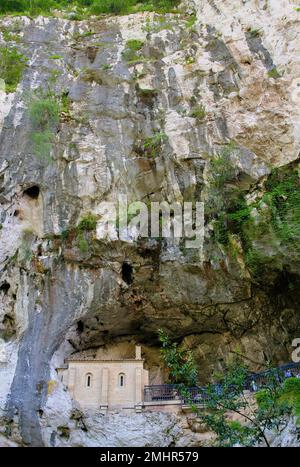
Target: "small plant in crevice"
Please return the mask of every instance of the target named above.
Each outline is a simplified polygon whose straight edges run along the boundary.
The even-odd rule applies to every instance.
[[[54,55],[50,55],[48,58],[51,60],[60,60],[64,58],[63,56],[56,54],[52,54]]]
[[[128,65],[134,64],[138,62],[146,60],[145,59],[141,52],[141,50],[144,44],[144,42],[138,39],[131,39],[133,40],[128,40],[125,45],[124,51],[122,52],[122,56],[123,60],[127,62]]]
[[[162,131],[157,131],[151,136],[144,139],[143,145],[143,149],[145,153],[149,156],[153,158],[157,157],[161,151],[162,145],[168,138],[166,134]]]
[[[205,118],[206,114],[205,108],[204,106],[200,104],[201,105],[194,106],[191,111],[190,114],[191,117],[197,119],[198,121],[202,121]],[[193,63],[192,61],[191,63]]]
[[[22,76],[28,60],[29,59],[19,52],[16,47],[0,47],[0,79],[4,80],[5,84],[5,89],[7,93],[11,93],[16,91],[18,85],[21,80]]]
[[[98,218],[97,216],[91,213],[88,214],[82,218],[76,228],[78,232],[87,231],[92,231],[96,230]]]
[[[185,63],[188,65],[194,64],[196,62],[196,58],[194,56],[190,55],[187,58],[186,56]]]
[[[187,29],[192,29],[194,26],[197,20],[197,18],[196,14],[191,14],[187,20],[186,21],[186,25]]]
[[[89,252],[90,246],[89,242],[87,238],[87,234],[96,230],[97,224],[97,220],[98,220],[97,216],[91,213],[89,213],[80,219],[80,221],[76,228],[76,239],[77,245],[80,251],[83,255],[87,254]]]
[[[254,38],[260,36],[261,32],[261,28],[249,28],[248,32],[251,38]]]
[[[77,242],[77,244],[79,249],[82,254],[87,254],[89,250],[89,244],[86,238],[84,238],[84,236],[82,232],[78,235]]]
[[[213,218],[214,237],[217,242],[228,247],[230,235],[235,234],[240,237],[243,247],[245,261],[253,276],[259,278],[265,272],[271,269],[280,270],[291,261],[300,261],[300,179],[297,167],[292,166],[273,170],[264,183],[264,192],[258,200],[250,202],[246,201],[244,192],[226,184],[228,168],[221,170],[219,176],[215,177],[216,188],[214,193],[213,200],[219,200],[219,202],[214,201],[213,208],[210,214]],[[229,180],[231,174],[229,169]]]
[[[45,91],[39,88],[30,98],[28,108],[28,112],[32,127],[32,135],[31,133],[33,144],[34,154],[38,157],[45,160],[51,160],[51,154],[54,142],[55,134],[57,128],[60,120],[60,106],[58,100],[50,91]]]
[[[19,259],[24,262],[31,261],[33,257],[32,244],[35,235],[32,229],[28,228],[23,230],[22,235],[22,240],[21,245],[19,249]]]
[[[269,78],[271,78],[276,79],[281,77],[281,75],[278,71],[276,67],[275,66],[267,72]]]
[[[159,16],[158,18],[154,18],[153,22],[150,21],[150,18],[147,18],[145,25],[142,28],[142,30],[148,33],[156,33],[163,30],[169,30],[173,31],[174,30],[174,26],[175,24],[166,19],[165,16]]]
[[[102,70],[107,71],[111,70],[113,67],[111,64],[104,64],[101,66]]]
[[[0,28],[0,30],[2,34],[2,36],[5,42],[12,42],[19,43],[21,40],[21,36],[20,38],[19,32],[15,32],[13,28]]]
[[[69,98],[68,92],[63,92],[60,96],[56,95],[49,87],[47,90],[40,88],[33,93],[27,96],[28,106],[28,113],[32,128],[31,135],[33,146],[34,154],[43,160],[47,161],[51,161],[55,138],[60,122],[64,122],[68,121],[72,118],[70,110],[71,102]]]

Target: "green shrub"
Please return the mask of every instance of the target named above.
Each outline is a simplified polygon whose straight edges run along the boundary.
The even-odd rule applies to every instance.
[[[6,85],[6,92],[10,93],[15,92],[20,81],[22,77],[24,69],[26,65],[28,59],[22,54],[18,52],[17,48],[13,47],[0,47],[0,78],[4,80]]]
[[[129,0],[94,0],[91,7],[91,12],[94,14],[110,14],[117,15],[124,14],[128,13],[133,2]]]
[[[193,27],[195,24],[197,20],[197,16],[195,14],[191,14],[186,22],[186,26],[188,29],[193,28]]]
[[[59,123],[61,110],[58,98],[48,91],[46,92],[40,89],[29,97],[28,112],[32,127],[32,139],[34,147],[34,152],[36,156],[46,160],[51,160],[51,151],[54,143],[55,131]]]
[[[49,59],[54,60],[59,60],[64,58],[60,55],[54,54],[50,56],[49,55]]]
[[[298,393],[300,398],[300,378],[292,377],[293,378],[289,378],[284,381],[284,391],[287,393],[292,393],[290,392]]]
[[[89,213],[81,219],[77,227],[78,232],[83,231],[92,231],[96,229],[97,224],[97,220],[98,220],[97,216],[91,213]]]
[[[78,241],[78,245],[79,249],[82,254],[86,254],[89,250],[89,244],[87,240],[85,238],[81,237],[80,237]]]
[[[251,29],[250,29],[249,33],[252,38],[258,37],[261,33],[261,29],[253,28]]]
[[[144,150],[146,153],[154,158],[157,156],[161,149],[162,144],[167,140],[167,135],[162,131],[153,134],[152,136],[145,138],[143,146]]]
[[[35,128],[39,129],[44,130],[50,127],[59,123],[60,113],[60,107],[57,101],[54,96],[49,95],[45,94],[45,95],[41,94],[40,96],[35,96],[32,101],[29,107],[29,115],[32,122]]]
[[[198,120],[203,120],[206,114],[206,112],[204,106],[200,104],[200,105],[197,106],[193,108],[190,114],[190,116],[197,119]],[[188,63],[194,63],[192,62],[194,61],[190,62]]]
[[[72,19],[79,20],[89,17],[91,15],[109,14],[116,15],[126,14],[138,11],[155,11],[163,13],[175,10],[180,2],[179,0],[151,0],[143,2],[139,0],[75,0],[71,1],[67,0],[1,0],[0,9],[0,14],[23,14],[32,16],[43,15],[52,15],[54,10],[59,10],[73,13]]]
[[[133,39],[128,41],[127,41],[125,45],[125,48],[122,54],[123,59],[128,63],[131,64],[135,63],[144,59],[144,58],[140,52],[144,44],[143,41],[137,39]]]
[[[11,42],[11,41],[19,43],[21,39],[20,38],[19,34],[9,29],[5,28],[6,29],[1,29],[2,35],[5,42]]]
[[[212,158],[210,162],[211,172],[210,181],[212,185],[220,189],[227,183],[233,179],[235,175],[235,169],[232,164],[230,160],[230,156],[235,147],[233,143],[230,143],[221,150],[216,156]]]
[[[300,181],[297,171],[273,170],[265,185],[266,189],[266,192],[263,199],[270,208],[271,216],[271,221],[272,227],[277,237],[281,239],[285,242],[294,242],[296,249],[300,248],[296,245],[300,242]]]
[[[140,2],[141,3],[137,5],[136,11],[155,11],[159,13],[161,13],[176,12],[179,4],[181,0],[148,0],[150,1]]]
[[[268,76],[268,77],[276,79],[276,78],[280,78],[281,76],[276,67],[274,66],[272,69],[267,72]]]
[[[36,156],[42,159],[49,160],[51,160],[51,151],[53,146],[54,140],[54,136],[53,132],[49,130],[44,130],[46,131],[34,132],[32,135],[32,139],[34,147],[34,152]]]
[[[126,48],[128,48],[135,51],[138,51],[143,47],[144,43],[143,41],[136,39],[131,39],[133,40],[128,40],[126,43]]]

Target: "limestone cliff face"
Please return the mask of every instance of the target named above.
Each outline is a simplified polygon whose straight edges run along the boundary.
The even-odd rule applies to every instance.
[[[148,13],[78,22],[57,18],[1,18],[1,46],[8,46],[4,30],[15,31],[9,43],[29,59],[16,93],[0,92],[0,245],[0,325],[1,349],[0,406],[6,442],[38,445],[73,445],[94,445],[101,422],[86,421],[96,433],[76,438],[81,421],[74,422],[71,400],[58,381],[55,371],[71,353],[105,346],[106,351],[127,353],[134,340],[143,344],[152,382],[162,380],[156,330],[162,326],[172,336],[194,350],[203,383],[237,346],[255,369],[267,359],[275,362],[290,361],[292,339],[300,333],[299,298],[300,258],[297,246],[299,213],[291,203],[286,181],[298,189],[298,166],[300,133],[299,18],[296,1],[193,0],[183,5],[183,13],[160,15]],[[128,201],[204,201],[206,208],[205,242],[202,261],[197,251],[185,249],[184,243],[131,237],[121,241],[115,236],[100,240],[101,201],[116,202],[120,193],[128,196]],[[138,415],[135,424],[156,424],[161,445],[180,444],[178,434],[170,435],[175,420],[159,414],[149,421]],[[49,97],[60,102],[58,121],[48,112],[46,126],[37,129],[31,103]],[[127,435],[113,436],[115,419],[107,426],[107,445],[114,445],[151,443],[151,430],[139,439],[140,428],[133,434],[128,420]],[[91,216],[99,222],[96,230],[76,229],[81,220]]]

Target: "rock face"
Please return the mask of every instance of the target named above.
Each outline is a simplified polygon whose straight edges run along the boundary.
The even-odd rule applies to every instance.
[[[16,93],[0,92],[0,298],[0,411],[4,421],[0,444],[112,446],[137,445],[165,446],[195,442],[178,433],[177,418],[166,414],[136,414],[133,421],[118,413],[105,420],[93,413],[77,418],[68,395],[57,380],[55,369],[73,352],[103,347],[109,352],[128,351],[130,342],[142,342],[152,382],[163,380],[156,331],[161,328],[193,350],[200,368],[201,382],[207,381],[214,369],[221,369],[225,359],[238,348],[256,370],[267,360],[282,362],[291,360],[291,342],[300,332],[299,298],[300,258],[297,243],[300,218],[294,193],[299,191],[300,87],[299,13],[293,1],[196,0],[183,4],[181,14],[138,13],[134,15],[77,21],[54,18],[0,18],[1,47],[15,47],[29,59]],[[113,229],[105,239],[101,238],[103,202],[116,203],[122,194],[130,202],[205,202],[205,239],[202,257],[196,249],[187,249],[183,241],[136,238],[133,232],[121,240]],[[51,381],[56,381],[56,390],[51,394]],[[15,31],[9,39],[2,31]]]

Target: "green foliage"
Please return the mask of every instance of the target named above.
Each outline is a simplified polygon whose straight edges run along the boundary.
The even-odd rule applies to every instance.
[[[191,14],[186,22],[186,27],[189,29],[193,28],[193,27],[195,24],[197,20],[197,16],[195,14]]]
[[[49,93],[41,93],[36,94],[32,100],[28,109],[30,118],[32,123],[36,129],[43,130],[48,129],[50,125],[50,127],[59,123],[60,113],[60,108],[58,103],[54,97]]]
[[[266,191],[263,200],[267,203],[270,208],[271,214],[271,224],[277,236],[284,242],[293,242],[293,246],[297,249],[299,249],[298,245],[300,238],[300,181],[298,173],[295,171],[283,170],[277,169],[272,172],[265,185]]]
[[[258,37],[261,33],[261,29],[253,28],[249,31],[251,37],[253,38]]]
[[[51,159],[51,153],[53,145],[54,140],[54,136],[52,131],[50,130],[46,130],[42,131],[37,131],[32,134],[32,139],[34,147],[34,152],[36,156],[42,159],[50,161]]]
[[[60,96],[56,96],[50,89],[46,90],[40,88],[36,91],[27,97],[28,105],[28,112],[32,127],[32,140],[34,144],[34,152],[36,156],[46,160],[51,160],[51,154],[54,143],[55,134],[61,119],[71,118],[70,109],[71,102],[67,92],[63,92]]]
[[[59,60],[64,58],[60,55],[54,54],[50,56],[49,55],[49,59],[54,60]]]
[[[81,235],[78,239],[78,245],[79,249],[82,254],[87,254],[89,250],[89,244],[87,240],[82,236]]]
[[[140,61],[144,60],[144,58],[141,52],[144,42],[137,39],[133,39],[126,42],[124,52],[123,50],[122,56],[125,61],[129,64],[133,64]]]
[[[252,397],[246,396],[244,392],[249,376],[247,367],[238,360],[228,364],[224,372],[219,378],[218,383],[212,383],[205,388],[206,399],[202,401],[204,405],[200,410],[190,401],[193,408],[202,422],[211,430],[216,434],[216,446],[230,447],[238,445],[243,446],[254,446],[260,443],[264,443],[267,446],[271,445],[268,436],[269,431],[278,432],[282,429],[285,423],[285,416],[291,413],[288,405],[284,403],[278,403],[280,397],[282,393],[282,388],[276,377],[277,373],[276,370],[270,369],[265,378],[265,382],[261,391],[257,394],[258,406],[254,406]],[[239,417],[239,421],[234,421],[230,420],[230,414],[234,414]]]
[[[112,69],[112,65],[110,64],[103,64],[101,68],[105,71],[108,71]]]
[[[63,92],[60,98],[60,116],[62,113],[66,116],[70,118],[71,118],[70,105],[71,107],[71,100],[70,100],[68,92]]]
[[[280,402],[287,403],[292,409],[296,417],[297,424],[300,425],[300,378],[293,377],[285,380],[283,387],[283,392],[280,399]]]
[[[129,13],[130,9],[130,8],[134,2],[129,0],[94,0],[91,7],[91,13],[98,15],[99,14],[111,14],[116,15],[125,14]]]
[[[153,22],[150,22],[150,18],[147,18],[146,22],[142,29],[146,32],[149,33],[156,33],[162,30],[173,30],[175,23],[168,21],[165,16],[160,16],[155,18]]]
[[[79,232],[86,231],[91,231],[96,230],[97,222],[98,219],[97,216],[91,213],[89,213],[81,219],[77,227],[77,231]]]
[[[133,40],[128,40],[126,43],[126,47],[132,50],[137,51],[138,51],[143,47],[144,43],[143,41],[136,39],[131,39]]]
[[[299,395],[300,398],[300,378],[293,377],[285,380],[283,387],[285,393],[295,393]]]
[[[200,105],[195,106],[192,110],[190,114],[191,117],[195,118],[200,121],[204,119],[206,114],[206,112],[204,106],[200,104]],[[189,61],[189,63],[193,63],[193,61]],[[193,57],[192,60],[194,60]]]
[[[146,153],[150,156],[154,158],[157,156],[161,149],[162,144],[167,140],[167,135],[162,131],[153,134],[152,136],[145,138],[143,145],[143,148]]]
[[[193,356],[191,351],[183,349],[179,349],[178,344],[174,342],[172,343],[169,338],[167,334],[161,329],[159,331],[159,339],[162,345],[161,352],[162,357],[165,364],[169,371],[170,382],[173,384],[177,384],[182,385],[189,387],[193,387],[197,384],[198,374],[197,368],[194,361]]]
[[[134,10],[135,11],[155,11],[159,13],[177,12],[177,8],[180,2],[180,0],[151,0],[143,2],[139,3]]]
[[[232,142],[212,160],[210,166],[210,190],[206,205],[206,212],[214,226],[214,237],[216,241],[228,247],[230,234],[238,235],[242,241],[246,263],[253,275],[258,277],[271,268],[280,269],[283,259],[276,258],[275,254],[270,254],[273,245],[274,252],[279,246],[285,253],[290,251],[292,256],[300,255],[300,180],[297,167],[289,166],[273,170],[264,184],[265,194],[257,201],[250,203],[246,201],[244,192],[236,187],[232,182],[236,175],[230,160],[231,151],[235,150],[235,146]],[[265,249],[266,242],[270,248],[270,252],[266,254]]]
[[[209,196],[206,205],[206,212],[213,221],[214,229],[214,237],[216,241],[222,244],[227,245],[229,237],[229,232],[237,233],[237,225],[248,211],[243,192],[242,192],[233,185],[229,183],[234,180],[236,174],[236,170],[231,162],[230,157],[232,153],[236,148],[235,143],[231,142],[222,148],[218,154],[210,161],[210,176],[209,174],[210,187]]]
[[[21,39],[20,38],[19,34],[12,29],[14,28],[0,28],[2,35],[5,42],[15,42],[19,43]]]
[[[272,69],[267,72],[269,78],[274,78],[274,79],[278,78],[282,77],[281,76],[276,67],[274,66]]]
[[[173,11],[180,2],[177,0],[155,0],[142,2],[139,0],[1,0],[0,9],[0,14],[21,14],[30,16],[45,15],[45,16],[54,14],[54,10],[60,10],[66,12],[72,12],[72,19],[79,20],[86,18],[92,15],[99,15],[104,14],[119,15],[137,12],[138,11],[151,11],[164,12]]]
[[[297,423],[300,423],[300,378],[293,377],[285,380],[277,394],[276,403],[279,408],[288,407],[290,411],[292,411],[297,418]],[[267,409],[269,402],[269,390],[263,389],[256,393],[256,400],[258,404],[260,409]]]
[[[19,53],[16,47],[0,47],[0,79],[4,79],[6,87],[6,92],[10,93],[15,92],[20,81],[22,77],[24,69],[28,60],[23,54]]]
[[[235,149],[235,145],[233,142],[223,147],[221,151],[212,159],[210,163],[211,169],[211,175],[210,180],[211,184],[217,188],[223,188],[225,184],[232,180],[235,176],[235,170],[231,162],[230,158],[231,152]]]
[[[265,193],[261,200],[250,204],[246,203],[242,196],[235,201],[231,198],[227,203],[225,213],[218,216],[218,221],[223,222],[223,230],[239,235],[242,240],[246,263],[254,276],[259,277],[270,268],[282,270],[282,259],[266,253],[264,246],[266,242],[271,247],[279,244],[282,250],[286,253],[290,252],[293,257],[300,254],[300,180],[297,170],[287,167],[273,170],[265,183]]]
[[[34,154],[42,159],[47,160],[51,160],[51,153],[54,142],[55,132],[60,120],[60,102],[48,91],[46,92],[40,89],[30,97],[28,108],[28,112],[32,127],[32,138],[34,149]]]

